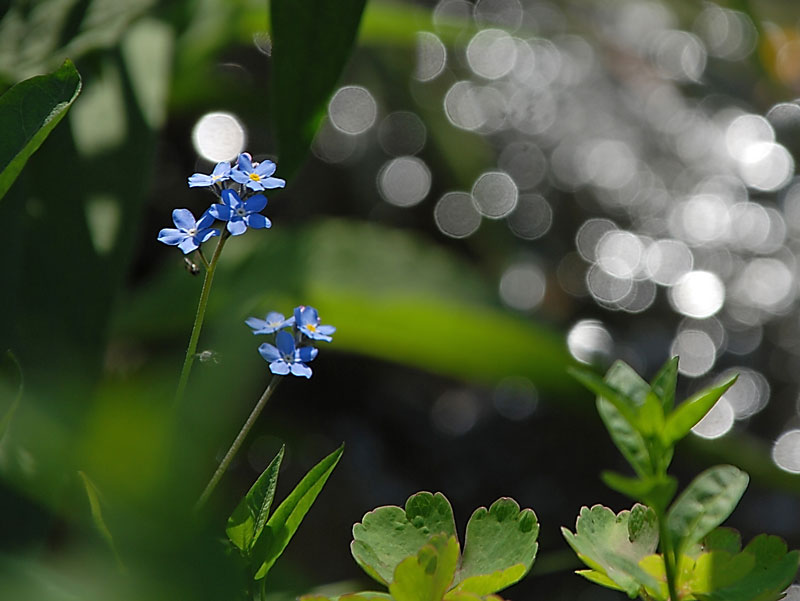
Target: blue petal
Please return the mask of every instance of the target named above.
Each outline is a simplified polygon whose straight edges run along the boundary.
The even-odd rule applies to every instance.
[[[185,255],[197,249],[199,246],[194,239],[194,238],[187,236],[182,242],[178,244],[178,248],[182,250]]]
[[[246,232],[247,228],[246,224],[242,218],[232,218],[228,223],[227,228],[231,235],[237,236],[242,234]]]
[[[223,203],[228,206],[235,210],[237,208],[243,204],[238,194],[234,190],[227,188],[223,190],[221,195]]]
[[[334,333],[335,333],[336,329],[334,326],[328,325],[321,325],[317,327],[317,331],[321,334],[328,336],[329,336]]]
[[[296,376],[303,376],[307,378],[310,378],[312,374],[311,368],[301,363],[293,363],[291,367],[291,373]]]
[[[276,335],[276,344],[278,349],[282,354],[282,356],[294,356],[295,348],[294,338],[291,333],[285,330],[281,330]]]
[[[259,353],[266,361],[271,362],[282,361],[282,356],[280,352],[276,347],[271,344],[267,343],[262,343],[258,348]]]
[[[280,313],[272,311],[266,315],[266,322],[271,323],[281,323],[286,321],[284,315]]]
[[[285,375],[290,372],[290,368],[289,364],[282,360],[272,362],[269,366],[270,370],[273,374],[280,375]]]
[[[312,361],[316,357],[318,353],[318,349],[314,347],[310,346],[305,346],[300,348],[296,350],[295,360],[303,363]]]
[[[216,229],[206,228],[208,229],[199,230],[194,237],[194,239],[198,244],[202,244],[211,238],[220,235],[220,231]]]
[[[257,213],[262,211],[266,207],[267,203],[267,198],[263,194],[259,194],[252,197],[246,201],[244,203],[245,208],[248,213]]]
[[[254,191],[262,191],[265,189],[264,188],[261,182],[252,180],[248,180],[245,186]]]
[[[212,180],[216,176],[217,181],[221,181],[222,178],[228,176],[231,170],[231,165],[226,161],[217,163],[211,175]]]
[[[213,215],[207,209],[196,223],[196,227],[198,230],[208,228],[213,224],[215,220],[215,216]]]
[[[235,169],[231,171],[230,177],[236,182],[240,184],[245,184],[251,181],[248,175],[241,171]]]
[[[280,178],[271,177],[260,180],[265,189],[284,188],[286,184],[285,180]]]
[[[159,241],[168,245],[177,245],[183,241],[187,236],[185,233],[173,228],[164,228],[159,232],[158,239]]]
[[[256,229],[270,228],[271,222],[264,216],[259,213],[255,213],[247,216],[244,219],[249,227]]]
[[[269,325],[267,321],[255,317],[251,317],[244,321],[248,326],[254,330],[252,334],[271,333],[270,331],[261,331],[269,329]]]
[[[262,179],[272,175],[276,171],[276,166],[274,162],[268,160],[264,160],[256,166],[255,171]]]
[[[188,183],[189,187],[205,187],[213,185],[213,180],[209,175],[198,173],[196,173],[188,178]]]
[[[188,230],[196,227],[196,221],[192,213],[188,209],[182,208],[173,210],[172,215],[174,224],[180,229],[187,232]]]
[[[251,158],[247,153],[241,153],[238,158],[237,164],[237,168],[241,171],[248,173],[252,172],[253,168]]]
[[[231,210],[228,206],[220,204],[212,204],[207,213],[216,219],[223,221],[229,221],[233,214]]]

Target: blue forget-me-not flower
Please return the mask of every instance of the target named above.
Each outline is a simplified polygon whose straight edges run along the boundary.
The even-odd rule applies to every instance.
[[[290,373],[294,375],[310,378],[313,370],[305,364],[315,359],[319,349],[309,346],[296,348],[294,338],[290,332],[281,329],[276,335],[276,346],[265,342],[259,346],[258,351],[265,360],[269,362],[270,371],[277,375],[286,375]]]
[[[253,334],[270,334],[287,327],[292,327],[295,323],[295,316],[290,316],[287,320],[282,313],[275,312],[270,312],[266,315],[266,319],[261,319],[254,317],[248,318],[245,322],[249,327],[253,329]]]
[[[236,168],[231,171],[230,175],[233,180],[240,184],[244,185],[248,188],[255,191],[262,191],[266,189],[283,188],[285,185],[285,180],[279,178],[271,177],[276,169],[276,165],[272,161],[266,160],[254,165],[249,154],[243,153],[239,155]]]
[[[310,339],[331,342],[332,340],[331,336],[336,330],[335,326],[325,325],[320,325],[320,319],[317,310],[312,307],[304,306],[300,306],[294,309],[294,318],[297,329]]]
[[[177,229],[173,228],[163,228],[158,235],[158,240],[168,245],[178,246],[186,254],[195,250],[204,242],[212,237],[220,235],[219,230],[208,227],[214,223],[214,217],[207,212],[202,215],[199,220],[195,220],[193,214],[187,209],[175,209],[172,214],[173,221]]]
[[[220,182],[227,181],[230,177],[232,166],[226,161],[217,163],[210,175],[196,173],[189,177],[188,180],[189,187],[208,187]]]
[[[255,195],[243,201],[233,189],[223,189],[221,195],[222,204],[212,204],[208,211],[212,216],[220,220],[228,222],[227,229],[234,236],[244,234],[248,227],[258,229],[271,227],[271,221],[259,212],[265,208],[267,201],[266,197],[262,194]]]

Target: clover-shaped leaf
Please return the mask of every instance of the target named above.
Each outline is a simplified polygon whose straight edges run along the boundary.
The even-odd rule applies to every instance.
[[[368,574],[379,582],[386,585],[393,581],[395,570],[402,561],[416,554],[434,535],[443,534],[448,537],[455,536],[455,525],[452,509],[448,500],[440,493],[421,492],[411,496],[406,502],[405,509],[395,506],[380,507],[366,514],[360,523],[355,524],[353,528],[354,539],[351,545],[351,551],[356,561]]]
[[[630,511],[623,511],[618,514],[603,506],[597,504],[591,508],[583,507],[576,522],[575,534],[562,527],[562,532],[569,545],[575,550],[581,560],[592,569],[578,572],[589,580],[624,591],[632,598],[637,596],[642,585],[658,588],[658,582],[638,565],[641,560],[654,552],[658,542],[658,531],[655,516],[650,508],[638,504]]]
[[[494,502],[488,510],[484,507],[478,509],[473,513],[467,526],[465,544],[461,565],[456,575],[456,590],[470,592],[481,596],[491,594],[508,587],[521,579],[528,571],[532,565],[538,548],[537,538],[539,529],[538,521],[532,509],[520,510],[519,505],[511,498],[501,498]]]
[[[397,601],[441,601],[452,583],[459,559],[459,546],[456,537],[440,534],[434,536],[414,555],[406,558],[397,565],[389,589],[392,597]]]

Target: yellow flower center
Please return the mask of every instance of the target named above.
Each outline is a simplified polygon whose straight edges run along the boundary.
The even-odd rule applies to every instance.
[[[314,324],[307,324],[307,329],[312,332],[316,332],[317,328],[318,327]]]
[[[256,173],[255,174],[254,172],[249,174],[249,178],[254,181],[259,182],[257,181],[261,181],[261,177]]]

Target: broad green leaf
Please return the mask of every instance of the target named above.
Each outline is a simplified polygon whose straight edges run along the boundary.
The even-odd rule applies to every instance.
[[[22,370],[16,357],[9,349],[0,359],[0,410],[3,414],[0,418],[0,441],[2,439],[9,427],[12,419],[21,401],[24,389],[24,380]]]
[[[681,584],[689,587],[693,594],[701,594],[705,595],[729,586],[746,577],[755,565],[755,556],[749,553],[732,554],[725,551],[713,551],[700,555],[695,562],[689,582]]]
[[[676,356],[667,361],[660,369],[654,378],[651,384],[651,389],[661,400],[664,412],[667,414],[673,411],[676,386],[677,382],[677,371],[679,358]]]
[[[569,373],[598,396],[608,401],[627,422],[633,427],[637,422],[636,403],[630,398],[602,379],[596,374],[590,371],[581,369],[569,368]]]
[[[733,466],[722,465],[710,468],[696,477],[677,499],[667,513],[666,526],[676,553],[701,540],[728,517],[735,507],[748,485],[749,477],[746,473]]]
[[[312,468],[269,518],[252,549],[252,555],[256,565],[261,564],[255,574],[255,579],[260,579],[265,576],[286,547],[319,494],[328,478],[340,459],[344,449],[343,445]]]
[[[353,47],[366,0],[341,0],[334,2],[323,0],[271,0],[270,5],[271,28],[273,45],[271,70],[272,116],[280,155],[281,177],[290,178],[302,162],[325,112],[326,106]]]
[[[703,390],[685,401],[671,414],[667,418],[664,434],[664,443],[673,444],[685,437],[698,422],[703,418],[719,399],[736,381],[739,375],[735,375],[721,385]]]
[[[455,590],[455,589],[448,592],[444,597],[444,601],[505,601],[503,598],[497,595],[493,594],[481,596],[471,592],[462,590]]]
[[[351,593],[333,597],[329,597],[322,595],[317,595],[313,594],[300,596],[298,601],[393,601],[392,597],[387,593],[371,591],[363,591],[365,592]]]
[[[610,578],[603,572],[590,569],[585,570],[577,570],[575,573],[582,576],[593,583],[616,590],[624,592],[626,591]]]
[[[718,527],[713,530],[704,538],[702,543],[703,547],[706,551],[725,551],[732,554],[739,553],[742,549],[741,535],[738,531],[732,528],[724,527]]]
[[[241,550],[245,555],[249,555],[254,544],[259,537],[267,520],[276,489],[278,476],[286,445],[282,445],[278,453],[237,506],[227,522],[226,533],[233,544]]]
[[[0,129],[3,133],[0,143],[0,200],[5,195],[25,165],[30,156],[39,148],[52,130],[60,121],[79,94],[81,87],[80,76],[71,61],[66,60],[59,69],[50,74],[37,76],[19,83],[7,91],[0,99]]]
[[[626,363],[618,360],[614,362],[606,373],[604,378],[605,382],[620,393],[629,400],[629,404],[633,407],[639,407],[643,405],[647,395],[650,391],[650,387],[647,382],[640,377],[637,372]]]
[[[443,534],[437,534],[414,555],[406,558],[397,565],[389,589],[392,597],[397,601],[441,601],[452,583],[459,558],[459,546],[456,537]]]
[[[653,512],[646,508],[638,509],[634,506],[635,519],[634,532],[628,526],[633,511],[623,511],[615,515],[613,511],[600,505],[596,505],[591,508],[583,507],[576,522],[576,530],[575,534],[562,527],[562,533],[569,544],[584,563],[594,570],[606,575],[632,598],[638,595],[641,586],[651,586],[657,588],[658,582],[638,565],[641,560],[655,551],[658,541],[658,531],[654,518],[647,518],[638,512]]]
[[[455,579],[456,589],[471,592],[481,596],[497,592],[517,582],[528,572],[534,561],[538,547],[537,539],[539,526],[535,513],[530,509],[521,510],[515,500],[508,498],[501,498],[494,502],[488,510],[483,506],[473,513],[467,526],[463,555],[460,567]]]
[[[666,579],[666,571],[663,556],[659,554],[652,554],[643,558],[639,563],[639,567],[653,579],[651,583],[644,586],[648,596],[641,595],[644,598],[649,598],[658,601],[669,601],[669,594]]]
[[[111,533],[103,517],[100,500],[100,493],[96,486],[86,474],[82,471],[77,471],[80,477],[84,486],[89,502],[92,519],[97,529],[101,536],[106,542],[111,550],[116,560],[119,567],[124,570],[123,564],[119,555]]]
[[[599,414],[615,445],[637,474],[641,477],[648,477],[653,472],[647,446],[643,438],[630,421],[623,416],[612,403],[605,398],[598,397],[596,405]]]
[[[662,478],[651,476],[640,478],[631,478],[609,471],[605,471],[600,474],[603,482],[612,489],[647,505],[666,508],[674,496],[677,489],[677,480],[669,475]]]
[[[406,502],[405,509],[395,506],[385,506],[366,513],[361,522],[354,525],[351,552],[357,563],[372,577],[383,584],[392,582],[395,570],[400,563],[410,556],[415,555],[435,534],[443,534],[449,537],[456,535],[453,513],[449,501],[440,493],[421,492],[411,496]]]

